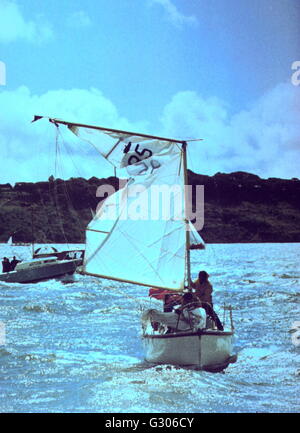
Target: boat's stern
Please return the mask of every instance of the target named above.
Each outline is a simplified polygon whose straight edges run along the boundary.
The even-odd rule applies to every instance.
[[[236,357],[232,355],[232,342],[233,336],[232,332],[207,330],[202,331],[169,333],[162,335],[144,335],[143,340],[145,351],[145,360],[151,363],[158,364],[167,364],[183,366],[192,366],[203,370],[212,371],[219,371],[223,370],[231,363],[236,361]]]
[[[191,325],[188,329],[180,330],[177,322],[176,326],[176,316],[172,313],[162,313],[155,310],[148,310],[142,315],[143,331],[143,341],[145,349],[145,357],[146,361],[156,364],[167,364],[183,366],[191,366],[203,370],[215,372],[224,370],[231,363],[236,361],[237,357],[232,355],[233,341],[233,323],[231,319],[230,330],[221,330],[215,329],[215,326],[195,329]]]

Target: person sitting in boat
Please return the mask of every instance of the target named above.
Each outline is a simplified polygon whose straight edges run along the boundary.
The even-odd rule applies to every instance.
[[[10,262],[8,258],[6,257],[4,257],[2,262],[2,266],[3,270],[2,271],[3,273],[11,271],[10,270]]]
[[[13,271],[18,263],[21,261],[17,260],[15,256],[13,256],[13,258],[10,263],[10,270]]]
[[[206,322],[206,312],[201,308],[197,308],[197,303],[199,307],[199,302],[190,304],[193,299],[193,293],[185,293],[181,298],[181,305],[174,308],[173,312],[162,312],[155,309],[150,309],[145,311],[142,316],[142,320],[146,330],[147,322],[151,324],[153,330],[162,334],[166,333],[170,333],[178,331],[188,331],[205,328]]]
[[[198,329],[205,328],[206,322],[206,316],[200,308],[203,305],[199,302],[197,298],[195,298],[192,292],[186,292],[182,297],[182,301],[180,306],[174,309],[175,313],[179,315],[180,321],[184,321],[189,325],[191,329]]]
[[[213,289],[211,284],[208,279],[210,275],[205,271],[200,271],[198,275],[198,279],[194,282],[192,282],[192,286],[195,290],[195,296],[202,304],[202,308],[204,308],[208,316],[210,316],[216,324],[218,330],[224,330],[222,323],[213,309],[212,295]]]
[[[164,312],[172,312],[175,306],[180,305],[181,303],[181,295],[177,294],[169,294],[169,293],[164,296]]]

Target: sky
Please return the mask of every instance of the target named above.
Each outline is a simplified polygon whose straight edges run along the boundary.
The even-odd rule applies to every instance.
[[[204,138],[202,142],[191,142],[188,147],[188,165],[194,172],[211,175],[220,172],[248,171],[263,178],[274,177],[286,178],[299,177],[300,152],[300,0],[294,0],[38,0],[0,0],[0,103],[0,140],[1,160],[0,183],[45,180],[52,174],[60,174],[55,162],[56,142],[54,127],[47,122],[29,123],[35,114],[58,117],[71,121],[183,139]],[[112,174],[111,169],[101,158],[95,162],[95,155],[85,151],[82,145],[65,136],[70,145],[72,160],[63,176],[104,177]]]

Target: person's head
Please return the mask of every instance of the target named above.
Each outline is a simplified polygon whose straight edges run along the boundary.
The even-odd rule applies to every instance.
[[[13,257],[14,261],[16,258],[14,255]]]
[[[185,293],[182,297],[182,303],[183,305],[188,304],[192,302],[193,302],[193,294],[190,292]]]
[[[201,283],[207,281],[209,276],[209,274],[205,271],[200,271],[198,275],[198,278]]]

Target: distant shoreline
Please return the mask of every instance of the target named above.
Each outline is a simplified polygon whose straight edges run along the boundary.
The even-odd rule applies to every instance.
[[[259,176],[244,172],[236,172],[228,174],[218,173],[213,176],[203,175],[188,171],[189,185],[204,185],[204,226],[200,233],[206,244],[215,244],[296,243],[300,242],[300,180],[295,178],[290,180],[277,178],[261,179]],[[74,243],[85,243],[85,229],[100,201],[95,192],[99,186],[105,184],[112,185],[117,191],[119,184],[119,179],[112,177],[102,179],[94,177],[88,180],[81,178],[72,178],[68,180],[56,179],[52,177],[47,181],[33,183],[19,182],[13,187],[9,184],[0,184],[0,242],[5,244],[11,235],[14,242],[30,243],[34,238],[34,243]]]
[[[280,242],[270,242],[264,241],[266,242],[215,242],[211,243],[209,242],[205,242],[206,245],[244,245],[246,244],[251,245],[267,244],[272,245],[293,244],[300,244],[300,241]],[[49,245],[50,247],[51,245],[55,246],[60,245],[64,246],[69,244],[73,245],[84,246],[86,242],[68,242],[64,243],[60,242],[52,242],[40,243],[38,242],[34,244],[37,246]],[[4,242],[0,242],[1,247],[2,246],[11,246]],[[24,247],[26,246],[18,245],[12,245],[12,247]]]

